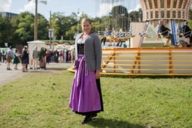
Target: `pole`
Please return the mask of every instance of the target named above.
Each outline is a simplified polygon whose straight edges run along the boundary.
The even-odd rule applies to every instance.
[[[49,18],[50,30],[52,27],[52,21],[51,23],[52,16],[52,12],[50,10],[50,20]]]
[[[38,0],[35,0],[35,12],[34,25],[34,40],[37,40],[38,38],[38,21],[37,23],[38,18],[37,14],[38,10]]]
[[[50,49],[53,50],[52,47],[52,30],[51,32],[52,28],[52,24],[51,20],[52,18],[52,14],[50,10],[50,12],[49,25],[49,39],[50,45]]]

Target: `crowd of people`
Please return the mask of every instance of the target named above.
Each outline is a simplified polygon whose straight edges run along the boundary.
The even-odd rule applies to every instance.
[[[2,63],[6,63],[7,65],[7,70],[12,70],[11,65],[12,64],[14,64],[14,69],[17,70],[18,70],[18,64],[21,63],[22,65],[22,70],[25,71],[26,71],[28,67],[27,68],[29,61],[29,56],[26,45],[22,50],[22,52],[18,52],[20,51],[17,49],[14,50],[12,47],[7,48],[9,49],[0,50],[0,62]]]
[[[70,50],[64,49],[59,51],[57,50],[52,51],[42,47],[43,48],[38,49],[36,46],[31,54],[32,58],[30,58],[30,54],[27,46],[24,46],[22,50],[16,49],[12,49],[14,48],[10,47],[5,50],[0,50],[0,63],[6,63],[7,65],[7,70],[13,70],[11,69],[18,70],[18,65],[21,64],[22,66],[22,71],[27,73],[28,69],[38,70],[39,69],[46,69],[46,64],[49,63],[69,63],[74,61],[75,57],[74,50]],[[15,66],[12,66],[13,65]]]

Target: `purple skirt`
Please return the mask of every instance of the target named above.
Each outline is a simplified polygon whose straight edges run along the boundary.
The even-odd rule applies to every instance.
[[[78,59],[77,61],[76,59],[75,67],[76,69],[72,87],[70,98],[70,102],[69,105],[71,109],[75,112],[79,113],[83,113],[96,111],[100,111],[102,108],[100,98],[101,98],[97,87],[96,80],[96,76],[94,71],[88,71],[85,61],[85,57],[81,55],[81,57],[79,54]]]

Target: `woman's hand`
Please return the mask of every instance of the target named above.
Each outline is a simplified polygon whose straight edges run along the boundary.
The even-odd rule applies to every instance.
[[[96,79],[99,79],[100,77],[100,70],[96,70]]]

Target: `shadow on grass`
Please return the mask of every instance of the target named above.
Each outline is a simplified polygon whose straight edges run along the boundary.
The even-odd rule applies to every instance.
[[[92,121],[93,122],[87,123],[90,125],[94,127],[95,128],[106,128],[104,127],[111,128],[145,128],[147,127],[137,124],[132,124],[128,122],[124,121],[122,121],[111,119],[97,118]]]

